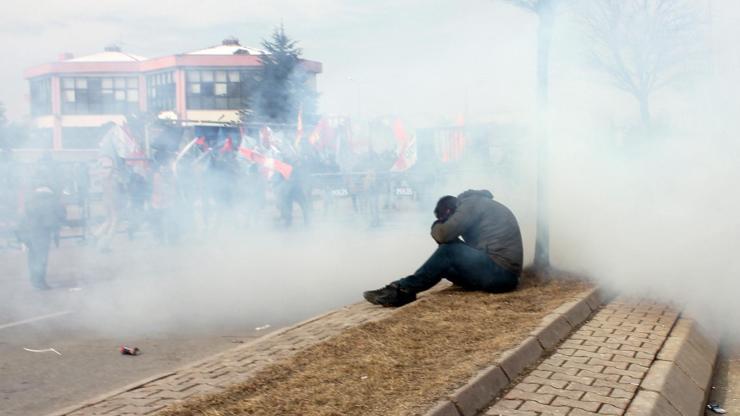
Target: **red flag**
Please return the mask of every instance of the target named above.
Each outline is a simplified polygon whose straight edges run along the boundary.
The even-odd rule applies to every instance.
[[[231,137],[227,137],[224,144],[220,149],[220,153],[224,153],[233,151],[233,141]]]
[[[239,148],[239,153],[248,160],[253,162],[266,169],[279,172],[285,179],[289,179],[291,175],[293,168],[292,166],[274,158],[267,157],[251,149],[243,146]]]
[[[399,145],[406,143],[409,139],[409,137],[404,126],[400,119],[401,118],[396,118],[393,125],[392,130],[393,128],[393,133],[395,137],[399,143]]]
[[[443,138],[441,145],[441,158],[443,162],[448,162],[458,160],[462,158],[466,144],[465,129],[465,122],[463,116],[459,115],[456,120],[456,126],[449,131]]]
[[[446,142],[443,151],[442,158],[443,162],[458,160],[462,157],[464,151],[466,140],[463,128],[455,128],[446,139]]]
[[[403,171],[408,169],[416,163],[417,157],[417,149],[415,136],[410,136],[406,130],[401,120],[397,118],[394,122],[392,129],[398,143],[397,151],[398,157],[391,169],[391,171]]]
[[[195,144],[202,150],[200,151],[206,151],[208,147],[205,136],[201,136],[196,139]]]
[[[327,126],[328,124],[326,117],[322,117],[317,124],[309,137],[309,141],[312,145],[316,145],[320,141],[322,132]]]

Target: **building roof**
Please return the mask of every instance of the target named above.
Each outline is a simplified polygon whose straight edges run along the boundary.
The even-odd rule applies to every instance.
[[[105,47],[103,52],[93,54],[75,58],[70,54],[62,54],[60,57],[60,61],[65,62],[139,62],[147,60],[147,58],[140,56],[126,53],[117,45],[109,45]]]
[[[228,38],[223,40],[222,44],[214,46],[208,48],[187,53],[187,55],[264,55],[268,53],[263,50],[255,48],[242,46],[236,38]]]
[[[239,45],[217,45],[209,48],[191,52],[187,53],[189,55],[263,55],[267,53],[263,50],[252,48],[246,47]]]
[[[256,68],[263,65],[260,58],[270,52],[256,48],[241,46],[236,38],[227,38],[219,45],[208,48],[182,54],[165,56],[152,59],[124,52],[117,45],[110,45],[102,52],[76,58],[67,53],[61,55],[57,61],[28,68],[23,72],[27,79],[55,74],[104,73],[140,73],[186,67],[247,67]],[[310,72],[317,73],[322,73],[322,66],[321,62],[299,59],[302,66]]]
[[[103,52],[97,53],[76,58],[65,60],[65,62],[139,62],[147,60],[148,58],[119,51],[105,51]]]

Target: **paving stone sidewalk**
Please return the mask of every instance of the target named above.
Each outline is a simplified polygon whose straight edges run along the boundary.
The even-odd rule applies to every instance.
[[[382,319],[394,310],[389,308],[381,308],[364,302],[351,305],[328,313],[269,335],[244,345],[209,358],[182,369],[142,382],[140,386],[130,386],[119,394],[103,396],[80,406],[53,413],[49,416],[130,415],[151,415],[176,402],[198,394],[219,392],[236,383],[246,380],[258,370],[275,361],[283,359],[302,349],[338,334],[348,328],[367,322]]]
[[[667,306],[649,301],[636,301],[618,297],[606,305],[587,322],[565,340],[552,355],[543,361],[489,409],[484,415],[517,416],[559,415],[565,416],[596,415],[624,415],[640,384],[678,317],[678,313]]]

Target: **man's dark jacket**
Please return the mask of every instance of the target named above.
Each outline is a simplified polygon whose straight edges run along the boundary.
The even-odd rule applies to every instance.
[[[516,219],[512,212],[502,204],[493,200],[493,196],[488,190],[468,190],[458,196],[458,204],[455,212],[444,222],[436,222],[433,226],[431,232],[433,238],[440,244],[452,242],[461,236],[467,244],[487,253],[496,264],[517,274],[521,272],[523,260],[523,250],[521,233]]]
[[[17,232],[19,240],[27,244],[44,238],[48,238],[58,231],[65,219],[65,209],[54,192],[49,187],[41,187],[33,191],[26,201],[25,206],[25,212],[20,222]]]

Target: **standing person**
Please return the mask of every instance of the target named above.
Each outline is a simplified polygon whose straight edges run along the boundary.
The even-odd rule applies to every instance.
[[[250,166],[244,177],[243,196],[245,203],[246,226],[251,227],[258,225],[263,214],[263,210],[266,203],[266,198],[267,184],[265,179],[259,169],[259,165],[255,163]]]
[[[62,191],[62,173],[59,164],[55,161],[51,151],[45,151],[37,162],[35,169],[34,175],[37,181],[43,182],[45,186],[49,187],[56,195],[61,195]]]
[[[65,207],[60,202],[59,197],[47,183],[36,178],[33,184],[33,190],[26,200],[23,214],[17,233],[19,240],[27,247],[28,265],[31,284],[37,289],[45,290],[50,288],[46,281],[47,263],[52,240],[56,241],[58,246],[58,232],[66,217]]]
[[[129,240],[133,240],[135,235],[139,230],[146,219],[146,214],[147,202],[150,197],[150,185],[142,171],[139,172],[133,171],[128,184],[128,222],[127,231]]]
[[[177,189],[175,177],[172,168],[171,157],[163,151],[159,151],[155,156],[155,171],[152,180],[151,207],[153,212],[152,218],[156,237],[161,243],[176,243],[179,238],[179,234],[177,213],[175,209],[177,200]]]
[[[493,195],[488,190],[468,190],[457,196],[444,196],[438,202],[434,211],[436,218],[432,226],[431,235],[439,245],[437,249],[425,263],[412,275],[394,282],[381,289],[364,292],[363,297],[371,303],[384,306],[399,306],[415,301],[417,293],[430,289],[444,277],[465,289],[493,292],[504,292],[516,289],[521,272],[523,259],[522,237],[516,218],[507,207],[493,199]]]
[[[98,162],[101,173],[102,200],[105,210],[106,216],[104,222],[94,231],[92,236],[96,239],[97,247],[101,252],[106,253],[111,251],[110,247],[118,227],[122,212],[126,204],[125,183],[128,177],[124,162],[115,157],[107,156],[103,156],[99,158]]]
[[[366,174],[363,181],[363,190],[367,202],[370,219],[370,227],[374,228],[380,226],[380,195],[382,191],[382,185],[375,170],[372,170]]]
[[[293,206],[294,202],[299,206],[302,212],[304,225],[309,225],[311,220],[312,208],[311,191],[307,183],[307,175],[305,162],[299,159],[292,164],[294,168],[289,179],[281,178],[279,185],[281,220],[286,227],[291,227],[293,219]]]
[[[18,167],[13,159],[12,155],[8,150],[0,149],[0,224],[15,224],[19,218],[19,201],[20,199],[18,175]]]
[[[223,148],[217,152],[212,152],[208,167],[206,171],[207,189],[210,195],[210,201],[213,205],[211,226],[214,232],[221,232],[225,227],[229,227],[233,218],[233,209],[235,202],[235,185],[238,179],[239,171],[235,155],[230,149],[225,152]]]

